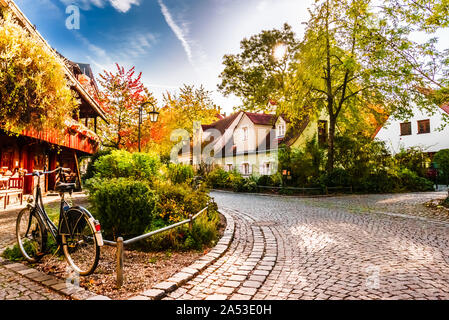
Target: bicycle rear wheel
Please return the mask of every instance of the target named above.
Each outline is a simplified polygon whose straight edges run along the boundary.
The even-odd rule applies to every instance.
[[[38,215],[34,214],[31,208],[27,207],[22,210],[18,215],[16,223],[16,236],[19,248],[22,254],[26,260],[32,263],[38,262],[43,257],[47,240],[47,233],[43,223]]]
[[[75,208],[71,208],[66,213],[67,223],[69,232],[62,233],[62,245],[64,254],[71,267],[78,273],[83,276],[93,273],[97,266],[100,255],[100,248],[98,245],[95,235],[95,230],[89,220],[89,216],[81,210]]]

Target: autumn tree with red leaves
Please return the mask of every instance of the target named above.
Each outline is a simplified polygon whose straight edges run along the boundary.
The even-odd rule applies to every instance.
[[[99,82],[103,88],[99,95],[98,99],[108,116],[108,124],[102,124],[100,127],[100,136],[103,146],[118,149],[134,150],[137,145],[137,135],[140,104],[146,101],[151,101],[156,105],[157,101],[149,91],[145,87],[141,81],[142,73],[136,74],[135,67],[133,67],[127,71],[122,67],[116,64],[117,69],[116,73],[105,71],[100,76]],[[150,140],[143,136],[144,140]],[[150,110],[144,110],[145,113]],[[150,105],[145,108],[150,108]]]

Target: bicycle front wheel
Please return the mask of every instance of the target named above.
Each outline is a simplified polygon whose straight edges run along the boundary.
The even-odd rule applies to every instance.
[[[43,257],[47,239],[47,234],[44,226],[39,216],[34,213],[30,207],[25,207],[18,215],[16,223],[16,236],[19,248],[22,254],[27,261],[33,263],[38,262]]]
[[[66,258],[71,267],[80,275],[84,276],[92,274],[96,268],[100,257],[100,248],[98,245],[95,235],[95,231],[89,220],[89,216],[81,210],[75,208],[71,208],[66,213],[67,232],[62,233],[61,235],[63,251]]]

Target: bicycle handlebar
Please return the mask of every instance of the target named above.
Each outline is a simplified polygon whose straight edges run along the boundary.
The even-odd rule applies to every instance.
[[[68,172],[73,171],[69,168],[67,168],[59,167],[51,171],[42,171],[44,172],[35,171],[31,173],[25,174],[25,176],[41,176],[47,174],[51,174],[56,172],[60,170],[62,172]]]

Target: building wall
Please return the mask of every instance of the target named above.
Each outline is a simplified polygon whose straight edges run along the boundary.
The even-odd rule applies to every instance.
[[[401,149],[408,149],[412,147],[422,147],[425,152],[437,152],[442,149],[449,149],[449,125],[444,130],[440,131],[438,129],[443,122],[443,110],[440,109],[433,115],[428,114],[417,109],[414,109],[414,116],[408,120],[399,120],[394,118],[390,118],[385,126],[380,130],[376,136],[376,139],[385,142],[387,147],[392,154],[397,154]],[[418,134],[418,126],[417,122],[420,120],[425,120],[430,119],[430,133]],[[400,124],[404,122],[411,122],[412,134],[405,136],[401,136]]]
[[[236,152],[241,153],[247,151],[255,151],[265,138],[272,126],[256,125],[244,114],[242,118],[236,127],[234,131],[234,143],[236,147]],[[247,140],[244,140],[244,133],[243,128],[247,128],[248,132],[248,136]]]
[[[253,153],[237,155],[233,157],[226,157],[216,160],[217,165],[218,164],[228,172],[228,165],[232,165],[232,170],[236,170],[245,175],[242,166],[244,163],[248,163],[250,169],[248,175],[254,174],[258,175],[269,174],[273,174],[277,172],[277,151],[267,151],[269,152],[257,153],[259,154]],[[263,172],[262,165],[266,163],[270,163],[270,172]]]
[[[73,172],[76,172],[76,164],[74,154],[75,151],[67,148],[57,146],[27,137],[19,136],[10,136],[0,131],[0,155],[1,163],[5,164],[12,173],[16,169],[26,169],[29,174],[34,170],[44,170],[44,168],[51,170],[61,166],[72,169]],[[43,191],[52,190],[55,184],[55,175],[41,177],[41,187]],[[37,177],[25,176],[24,183],[24,193],[31,194],[37,183]]]
[[[292,143],[291,147],[294,148],[304,148],[307,142],[314,138],[315,136],[318,137],[318,121],[321,120],[327,121],[329,125],[329,117],[326,111],[326,110],[323,109],[319,115],[317,116],[312,117],[312,118],[307,126],[300,136],[297,139],[297,140]]]

